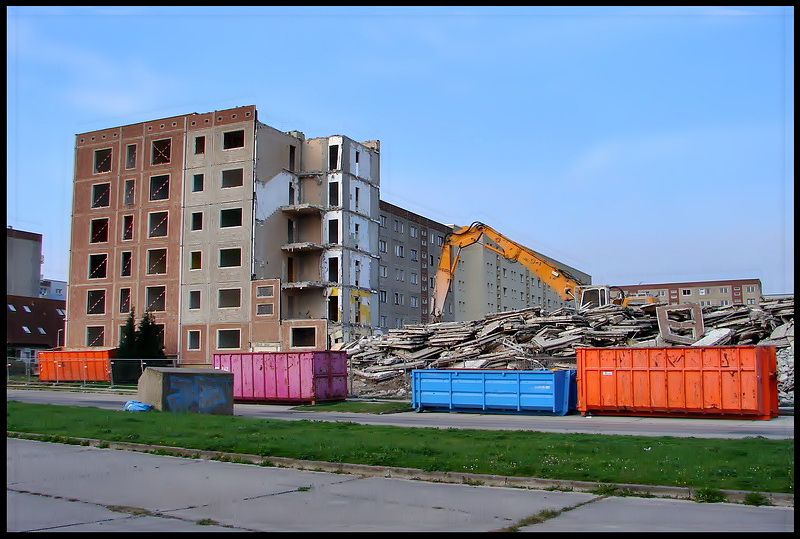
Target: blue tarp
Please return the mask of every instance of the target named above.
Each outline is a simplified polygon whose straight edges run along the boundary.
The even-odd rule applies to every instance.
[[[150,411],[155,407],[152,405],[143,403],[135,400],[131,400],[126,402],[124,406],[124,411],[133,411],[137,412],[144,411]]]

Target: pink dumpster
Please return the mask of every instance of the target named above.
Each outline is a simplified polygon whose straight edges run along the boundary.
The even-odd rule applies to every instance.
[[[233,400],[238,401],[273,403],[314,403],[322,401],[346,400],[347,394],[347,354],[342,351],[312,351],[303,353],[287,352],[253,352],[222,354],[214,354],[213,359],[214,368],[233,372]]]

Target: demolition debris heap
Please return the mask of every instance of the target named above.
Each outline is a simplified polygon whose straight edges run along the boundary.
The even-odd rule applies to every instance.
[[[794,303],[792,298],[765,302],[757,306],[720,306],[700,307],[696,305],[667,306],[663,303],[631,307],[608,305],[577,312],[561,309],[548,313],[537,307],[488,315],[480,320],[409,325],[401,329],[390,329],[386,334],[367,337],[346,344],[340,348],[347,352],[350,364],[351,395],[358,397],[407,397],[410,391],[410,370],[415,369],[576,369],[576,348],[765,345],[775,346],[778,359],[778,382],[780,403],[793,404],[793,371],[794,359],[793,322]],[[667,324],[683,329],[671,330]]]

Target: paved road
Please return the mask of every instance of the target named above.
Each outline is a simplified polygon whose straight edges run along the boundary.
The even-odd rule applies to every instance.
[[[756,532],[794,532],[793,507],[758,507],[730,504],[704,504],[674,499],[619,497],[604,498],[587,493],[446,484],[246,465],[7,438],[7,531],[351,531],[495,531],[517,526],[521,532],[562,531],[650,532],[671,531]],[[558,515],[535,525],[526,520],[546,509]]]
[[[294,411],[288,405],[238,404],[234,405],[234,415],[280,420],[350,421],[364,424],[412,427],[484,429],[489,430],[530,430],[547,432],[712,438],[739,438],[760,436],[773,439],[794,439],[794,416],[782,416],[769,420],[662,418],[603,416],[584,417],[578,414],[564,416],[545,416],[502,414],[482,414],[435,412],[408,412],[380,415],[351,413]],[[127,395],[19,389],[7,389],[7,400],[77,406],[90,406],[121,411],[126,401],[137,398],[135,394]]]

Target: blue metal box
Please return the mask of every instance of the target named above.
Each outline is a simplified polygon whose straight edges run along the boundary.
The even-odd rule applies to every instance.
[[[412,407],[416,410],[445,410],[459,412],[518,413],[539,413],[547,415],[565,415],[571,410],[575,410],[577,402],[576,370],[489,370],[465,369],[419,369],[411,371],[412,393]]]

